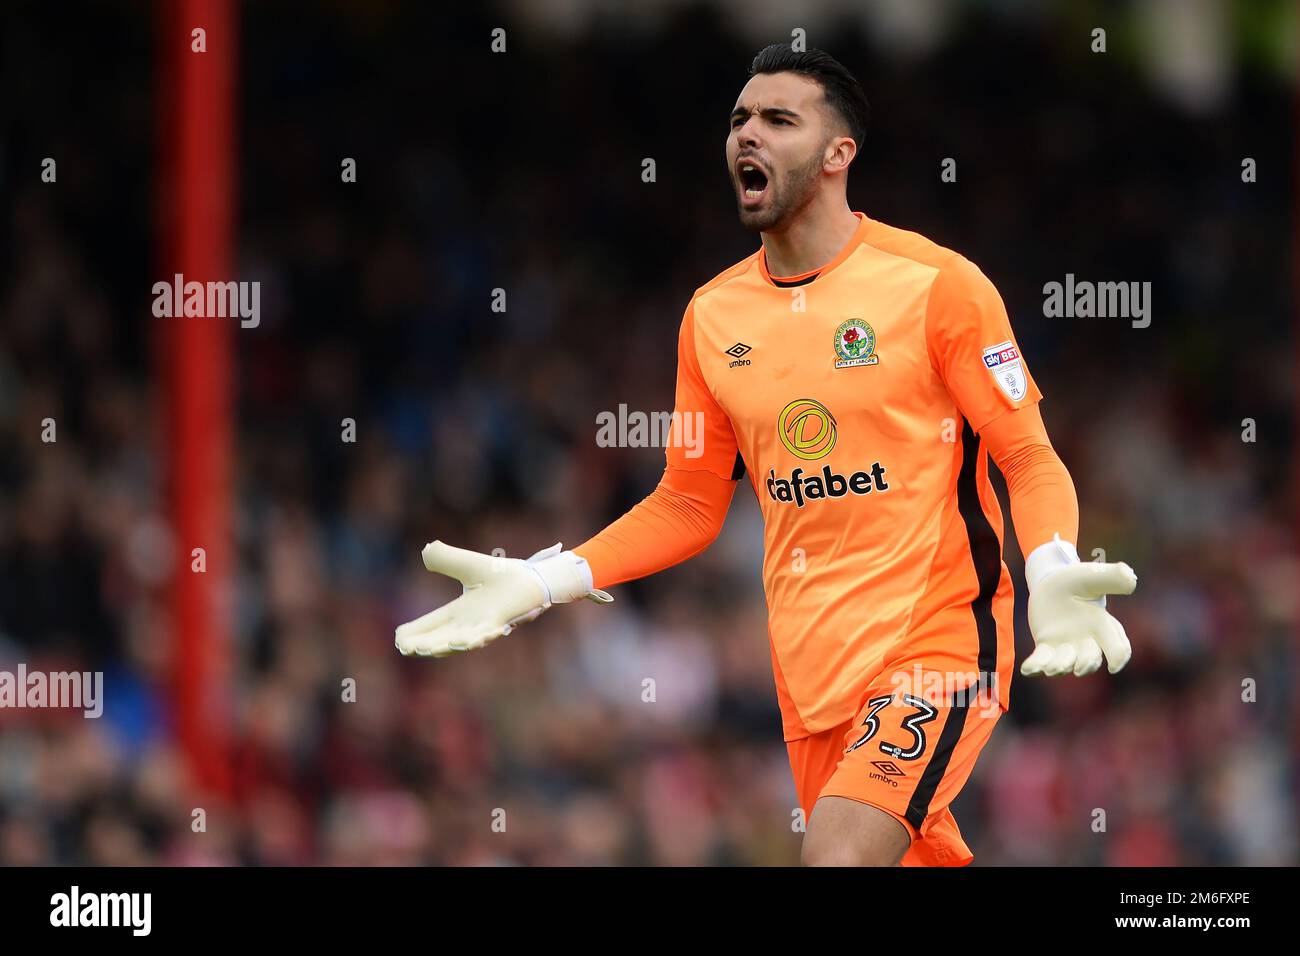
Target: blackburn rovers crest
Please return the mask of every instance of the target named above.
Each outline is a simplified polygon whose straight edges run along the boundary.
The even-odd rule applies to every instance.
[[[841,324],[836,331],[834,345],[837,357],[834,367],[839,368],[873,365],[878,364],[880,358],[875,353],[876,337],[873,329],[869,324],[859,318],[852,318]]]

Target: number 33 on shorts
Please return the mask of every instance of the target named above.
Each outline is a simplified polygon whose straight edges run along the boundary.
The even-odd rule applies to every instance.
[[[881,752],[900,759],[914,760],[922,756],[926,747],[925,724],[932,721],[938,716],[939,709],[922,698],[907,694],[902,694],[899,701],[913,711],[901,720],[901,729],[911,734],[911,739],[906,746],[881,740],[878,747]],[[866,717],[862,720],[862,726],[865,730],[858,739],[847,748],[845,754],[850,753],[877,737],[880,727],[879,712],[894,701],[894,694],[872,698],[868,701]]]
[[[927,829],[926,822],[944,812],[966,782],[1002,711],[994,695],[972,691],[969,695],[960,692],[937,701],[915,694],[884,689],[869,696],[860,711],[842,732],[843,754],[820,796],[842,796],[866,802],[885,810],[907,825],[914,838]]]

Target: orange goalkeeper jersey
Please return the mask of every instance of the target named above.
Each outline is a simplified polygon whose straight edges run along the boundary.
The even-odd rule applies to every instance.
[[[674,430],[667,447],[668,468],[709,471],[728,480],[747,474],[760,503],[765,529],[764,578],[774,670],[787,741],[822,731],[853,717],[860,703],[856,695],[913,636],[950,651],[954,668],[978,658],[980,672],[1009,674],[1013,658],[1010,577],[1000,555],[1004,524],[977,433],[999,415],[1042,398],[1015,341],[1002,300],[988,279],[969,260],[920,236],[856,214],[861,222],[850,243],[812,278],[772,279],[761,250],[698,289],[687,309],[680,330]],[[945,638],[942,612],[960,608],[970,623]],[[1006,708],[1006,683],[998,680],[999,703]]]

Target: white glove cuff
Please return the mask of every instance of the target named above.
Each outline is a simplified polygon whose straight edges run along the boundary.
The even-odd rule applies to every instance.
[[[535,556],[527,561],[528,566],[541,582],[547,604],[562,604],[586,597],[593,592],[593,576],[587,561],[572,551],[556,551],[562,546],[558,544],[538,554],[544,557]]]
[[[1061,539],[1057,532],[1052,541],[1046,542],[1035,548],[1026,559],[1025,568],[1025,576],[1030,594],[1040,582],[1054,572],[1069,565],[1080,563],[1080,559],[1074,544]]]

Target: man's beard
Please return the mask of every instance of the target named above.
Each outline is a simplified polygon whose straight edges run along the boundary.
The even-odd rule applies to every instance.
[[[781,178],[779,186],[775,180],[769,184],[770,198],[765,207],[754,210],[746,210],[740,203],[739,187],[737,200],[741,225],[753,232],[771,231],[806,208],[815,198],[822,161],[821,151],[817,151],[805,164],[790,171]]]

